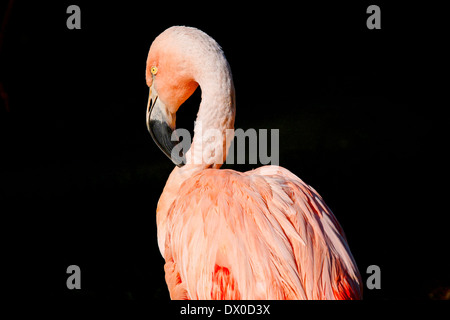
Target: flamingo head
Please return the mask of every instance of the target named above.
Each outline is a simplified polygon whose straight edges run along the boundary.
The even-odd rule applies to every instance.
[[[147,58],[146,75],[146,82],[150,89],[147,111],[147,127],[153,139],[160,149],[178,166],[182,166],[184,162],[174,159],[171,154],[173,149],[177,143],[173,141],[172,134],[175,129],[176,121],[176,113],[180,106],[191,96],[198,86],[198,84],[195,80],[195,68],[194,63],[196,59],[193,59],[190,51],[191,45],[183,35],[175,28],[170,28],[158,36],[152,44]]]

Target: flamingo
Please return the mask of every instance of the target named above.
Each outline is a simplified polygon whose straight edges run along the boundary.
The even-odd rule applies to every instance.
[[[315,299],[362,299],[361,277],[342,228],[331,211],[317,192],[288,170],[279,166],[269,165],[244,173],[220,168],[226,157],[229,144],[225,131],[234,128],[235,112],[235,91],[230,67],[221,48],[215,40],[202,31],[191,27],[175,26],[169,28],[156,37],[149,50],[146,68],[146,82],[150,89],[147,111],[147,127],[156,144],[176,165],[169,177],[157,205],[156,217],[158,246],[165,261],[165,278],[171,299]],[[191,146],[186,153],[183,163],[177,162],[171,154],[175,146],[171,136],[175,128],[177,110],[200,85],[202,94]],[[211,139],[204,135],[209,128],[221,131],[223,139]]]

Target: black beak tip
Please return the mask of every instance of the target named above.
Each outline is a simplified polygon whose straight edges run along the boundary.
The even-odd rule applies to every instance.
[[[181,167],[186,163],[185,157],[181,148],[178,153],[179,154],[174,154],[173,149],[180,143],[172,140],[172,136],[173,130],[166,122],[158,121],[160,120],[149,119],[149,121],[147,124],[148,129],[154,141],[157,145],[163,152],[176,166]]]

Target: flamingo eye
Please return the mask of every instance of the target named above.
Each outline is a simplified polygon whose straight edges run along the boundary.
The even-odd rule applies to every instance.
[[[151,68],[151,72],[153,75],[157,75],[156,74],[158,70],[156,66],[152,66]]]

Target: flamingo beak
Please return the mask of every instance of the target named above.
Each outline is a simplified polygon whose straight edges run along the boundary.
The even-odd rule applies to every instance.
[[[183,166],[185,162],[184,156],[178,153],[174,149],[179,140],[174,131],[175,129],[175,124],[176,114],[172,114],[158,97],[157,91],[152,85],[150,89],[149,99],[148,101],[146,118],[147,128],[155,143],[172,162],[179,167]]]

